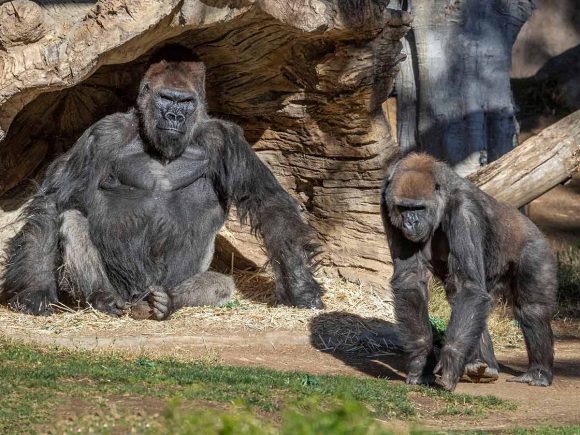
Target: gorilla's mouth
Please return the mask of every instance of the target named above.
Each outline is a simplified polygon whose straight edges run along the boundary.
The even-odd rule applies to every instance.
[[[185,131],[186,130],[173,127],[162,126],[158,126],[157,129],[177,135],[181,135],[185,134]]]
[[[409,240],[416,243],[424,241],[427,237],[427,231],[421,230],[417,230],[412,232],[407,230],[403,228],[402,231],[405,237]]]

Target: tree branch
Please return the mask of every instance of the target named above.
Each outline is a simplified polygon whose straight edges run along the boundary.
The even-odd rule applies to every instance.
[[[498,200],[519,208],[540,196],[558,184],[568,180],[580,167],[580,111],[576,111],[565,118],[545,129],[537,135],[530,138],[512,151],[468,177],[473,183]]]

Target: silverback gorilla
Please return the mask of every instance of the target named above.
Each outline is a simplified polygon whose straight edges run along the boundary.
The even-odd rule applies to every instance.
[[[534,224],[515,209],[499,203],[466,180],[458,176],[446,165],[424,154],[412,154],[390,166],[382,193],[381,211],[394,265],[392,281],[396,315],[409,363],[407,382],[411,384],[429,384],[435,381],[434,374],[441,374],[436,383],[448,390],[453,390],[463,373],[489,379],[497,379],[498,367],[487,325],[492,296],[501,294],[512,303],[515,316],[523,331],[529,360],[528,371],[510,380],[532,385],[549,386],[553,377],[553,337],[550,322],[555,311],[557,282],[555,260],[546,240]],[[434,353],[431,328],[429,323],[427,277],[429,271],[444,282],[448,300],[453,308],[438,361]]]
[[[228,300],[234,288],[232,278],[208,270],[213,256],[215,236],[224,223],[231,205],[236,205],[239,217],[262,236],[276,276],[276,292],[280,302],[308,308],[321,308],[321,288],[313,278],[311,260],[317,250],[312,231],[301,218],[297,205],[252,150],[237,125],[209,117],[205,109],[205,66],[183,47],[172,47],[166,56],[150,65],[140,85],[136,109],[107,116],[87,129],[71,149],[52,164],[38,192],[24,211],[25,225],[10,242],[0,299],[15,309],[34,314],[49,314],[56,301],[81,302],[113,315],[120,315],[129,305],[148,304],[155,319],[164,319],[180,307],[222,303]]]

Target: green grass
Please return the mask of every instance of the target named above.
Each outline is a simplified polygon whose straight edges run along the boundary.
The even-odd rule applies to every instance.
[[[515,429],[510,432],[513,435],[576,435],[580,434],[580,425],[574,425],[570,426],[550,426],[531,428],[519,429]]]
[[[320,433],[333,426],[331,433],[374,433],[374,418],[394,418],[413,421],[423,414],[417,413],[413,400],[417,395],[432,397],[436,406],[430,411],[432,415],[484,415],[489,411],[513,409],[513,404],[491,397],[474,397],[390,383],[386,380],[340,376],[318,376],[294,372],[289,373],[259,368],[246,368],[200,363],[186,363],[171,359],[130,358],[121,356],[58,349],[42,350],[36,347],[0,341],[0,433],[25,433],[57,427],[59,432],[75,431],[80,427],[103,433],[133,428],[140,432],[152,431],[157,434],[161,427],[176,427],[176,431],[166,433],[194,433],[187,428],[205,424],[234,425],[237,429],[216,429],[213,433],[267,433],[268,427],[299,434]],[[252,432],[254,423],[266,432]],[[158,414],[167,407],[164,417]],[[236,425],[249,428],[245,432]],[[350,418],[356,414],[361,418]]]

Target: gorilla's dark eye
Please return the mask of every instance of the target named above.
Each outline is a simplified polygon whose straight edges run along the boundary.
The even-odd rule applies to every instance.
[[[435,191],[439,191],[441,190],[441,186],[439,184],[435,184]]]
[[[417,205],[419,206],[406,206],[398,205],[397,208],[400,213],[413,212],[421,212],[425,210],[425,206]]]

